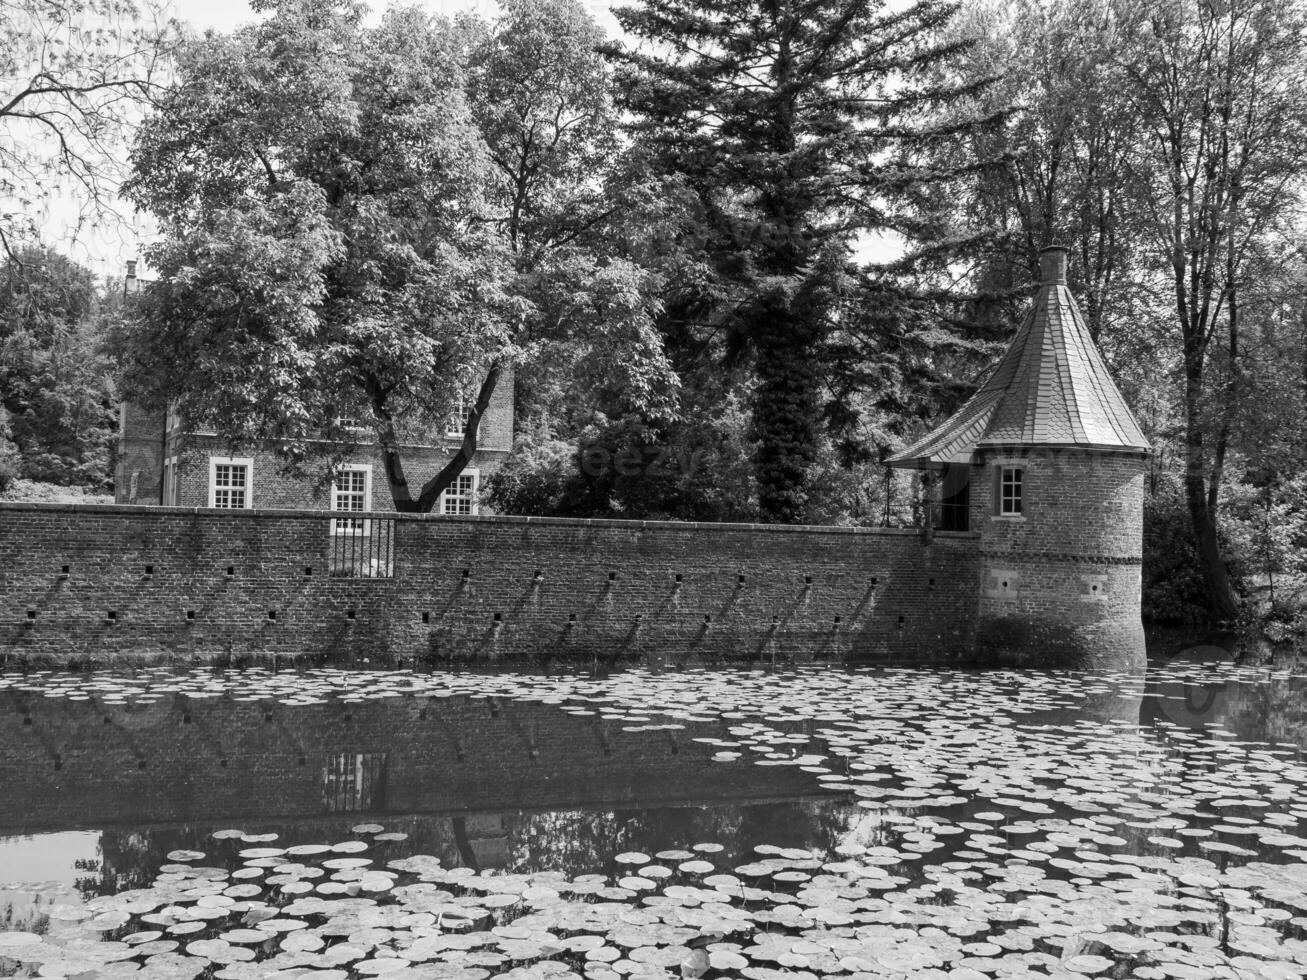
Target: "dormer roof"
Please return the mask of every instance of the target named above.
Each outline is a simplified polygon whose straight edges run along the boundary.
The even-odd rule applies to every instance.
[[[1066,248],[1054,247],[1041,251],[1041,281],[1033,305],[1023,319],[1006,353],[975,395],[938,428],[887,459],[888,465],[911,468],[934,468],[953,463],[968,463],[978,449],[998,447],[1073,447],[1094,450],[1146,452],[1151,448],[1111,377],[1066,283]]]

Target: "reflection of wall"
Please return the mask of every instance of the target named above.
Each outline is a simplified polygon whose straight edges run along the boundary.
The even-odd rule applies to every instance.
[[[726,766],[708,761],[713,750],[691,738],[721,731],[717,726],[693,725],[682,731],[622,732],[622,723],[570,715],[550,706],[469,697],[388,699],[289,707],[274,701],[189,700],[176,696],[153,704],[121,705],[44,699],[7,691],[0,702],[0,827],[32,831],[113,824],[308,816],[342,813],[341,795],[328,794],[342,757],[384,756],[384,793],[370,796],[382,813],[409,813],[571,805],[675,802],[811,794],[818,788],[809,775],[788,767]],[[467,831],[490,864],[499,846],[493,826],[478,824]]]
[[[400,517],[395,520],[395,576],[391,579],[341,579],[328,575],[328,518],[312,513],[3,504],[0,520],[0,653],[29,660],[155,655],[190,657],[304,655],[338,658],[520,659],[638,657],[656,653],[673,658],[898,657],[940,661],[966,653],[976,605],[977,541],[968,534],[939,534],[930,542],[907,530],[491,518]]]

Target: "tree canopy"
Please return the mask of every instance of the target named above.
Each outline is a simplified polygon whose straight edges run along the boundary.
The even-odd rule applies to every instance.
[[[505,248],[487,223],[488,159],[464,95],[463,52],[472,38],[465,26],[408,9],[389,11],[374,28],[365,26],[363,4],[289,1],[259,6],[270,16],[227,37],[208,35],[181,51],[175,81],[137,135],[128,192],[162,224],[163,238],[146,253],[159,278],[143,291],[135,321],[124,337],[131,389],[158,406],[170,402],[190,420],[238,441],[273,440],[295,461],[320,451],[322,436],[341,436],[334,419],[365,418],[375,425],[397,507],[428,509],[443,487],[409,487],[402,454],[405,439],[449,416],[468,371],[513,355]]]
[[[755,0],[662,0],[616,10],[631,43],[614,47],[622,104],[631,115],[633,137],[647,149],[656,168],[681,176],[695,195],[701,221],[692,246],[706,255],[710,279],[699,284],[697,304],[678,310],[699,320],[697,326],[726,333],[729,353],[751,357],[754,380],[750,403],[759,509],[766,520],[802,521],[826,412],[832,338],[852,328],[848,298],[859,290],[849,255],[858,235],[891,229],[920,232],[917,214],[904,204],[904,194],[945,173],[916,165],[916,152],[945,134],[940,110],[985,82],[951,83],[938,69],[968,45],[942,32],[957,7],[932,0],[894,11],[876,0],[801,0],[781,5]],[[974,121],[960,118],[954,128],[969,129]]]

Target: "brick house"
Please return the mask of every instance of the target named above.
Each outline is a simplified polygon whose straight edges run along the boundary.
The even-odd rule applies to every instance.
[[[365,426],[354,429],[357,439],[329,479],[325,460],[320,474],[290,475],[272,445],[234,451],[213,432],[191,427],[175,413],[151,412],[128,400],[120,405],[118,454],[115,476],[115,503],[208,508],[263,509],[319,509],[386,512],[395,510],[376,437]],[[480,514],[479,496],[483,479],[500,467],[512,449],[514,415],[512,370],[505,369],[478,428],[478,447],[472,461],[436,504],[436,514]],[[460,397],[458,411],[441,427],[409,434],[400,451],[411,488],[418,489],[447,463],[461,443],[471,397]],[[137,289],[134,262],[128,263],[127,290]]]

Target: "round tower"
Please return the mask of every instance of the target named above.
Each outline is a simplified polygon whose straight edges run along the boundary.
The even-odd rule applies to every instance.
[[[975,653],[984,662],[1037,666],[1132,667],[1141,664],[1144,650],[1140,612],[1144,476],[1149,446],[1107,370],[1066,283],[1066,250],[1057,246],[1041,252],[1041,280],[1033,302],[1002,359],[974,397],[938,429],[892,458],[890,464],[944,470],[955,525],[963,502],[970,530],[978,535],[979,561]]]

